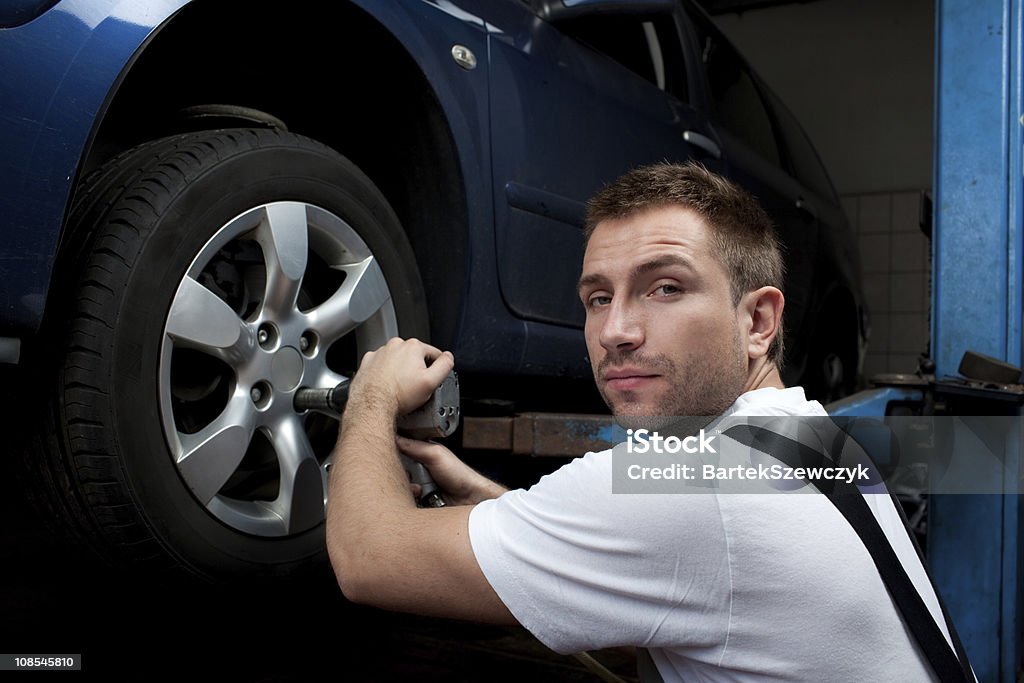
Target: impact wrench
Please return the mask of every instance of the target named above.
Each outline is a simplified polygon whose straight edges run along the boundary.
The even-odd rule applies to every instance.
[[[421,440],[447,437],[457,429],[460,417],[460,398],[457,374],[452,370],[423,406],[411,413],[399,417],[397,421],[397,431],[405,437]],[[341,416],[347,403],[351,379],[345,378],[333,388],[325,389],[304,388],[297,391],[294,397],[294,407],[298,410],[316,410],[329,412]],[[437,486],[426,467],[402,454],[401,460],[411,482],[420,485],[421,493],[417,502],[420,507],[444,507],[445,503]]]
[[[450,435],[456,430],[460,417],[460,399],[457,375],[452,371],[424,405],[412,413],[399,417],[396,427],[402,435],[417,439],[442,438]],[[339,416],[343,413],[348,398],[350,379],[344,379],[332,389],[301,389],[296,392],[294,399],[295,408],[301,410],[318,410],[332,413]],[[401,454],[402,463],[411,481],[422,486],[420,498],[417,502],[420,507],[445,507],[440,492],[425,466]],[[626,683],[623,679],[615,675],[585,651],[571,654],[590,671],[608,683]]]

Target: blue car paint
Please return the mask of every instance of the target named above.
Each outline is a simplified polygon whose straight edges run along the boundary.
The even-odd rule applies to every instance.
[[[23,25],[37,17],[55,4],[58,0],[4,0],[0,5],[0,28],[9,28]]]
[[[142,3],[132,0],[93,2],[86,0],[65,0],[30,24],[0,31],[0,66],[6,77],[0,83],[0,150],[0,215],[4,216],[3,239],[0,243],[0,334],[29,334],[39,328],[60,231],[78,167],[119,80],[156,29],[188,2],[181,0],[158,0]],[[440,99],[449,101],[450,122],[458,140],[475,139],[465,131],[479,134],[481,124],[486,125],[486,87],[481,88],[483,101],[450,91],[447,79],[436,77],[441,65],[420,60]],[[406,46],[421,48],[421,56],[430,56],[410,15],[396,15],[390,25]],[[486,158],[472,160],[462,157],[470,172],[486,169]],[[395,7],[366,1],[365,5],[384,14]],[[471,119],[460,114],[475,109],[478,116]],[[477,29],[482,47],[482,24]]]
[[[0,85],[2,156],[0,160],[0,235],[0,337],[28,337],[37,331],[42,320],[62,228],[78,171],[105,110],[127,68],[163,24],[187,1],[90,3],[82,0],[66,0],[25,26],[0,31],[0,66],[8,76]],[[483,57],[487,54],[487,26],[474,12],[475,2],[435,2],[383,3],[369,1],[355,2],[374,17],[406,48],[430,84],[443,109],[454,140],[463,177],[471,180],[463,186],[469,225],[493,225],[493,207],[489,191],[490,163],[487,68],[464,72],[451,60],[450,45],[459,42]],[[465,284],[462,326],[484,322],[489,335],[461,335],[455,348],[463,367],[510,371],[518,369],[528,333],[528,324],[504,314],[493,267],[494,239],[490,230],[473,230],[469,244],[470,276]],[[495,348],[492,339],[502,339],[501,349]]]
[[[44,312],[63,223],[78,170],[105,109],[127,69],[164,22],[187,3],[178,1],[89,3],[81,0],[66,0],[27,25],[0,32],[0,66],[9,77],[1,83],[3,156],[0,162],[0,215],[5,216],[0,245],[0,336],[25,337],[37,332]],[[366,1],[357,3],[392,33],[417,63],[442,106],[456,146],[463,177],[471,180],[463,186],[469,225],[493,225],[494,215],[490,193],[489,92],[487,68],[464,72],[450,59],[449,46],[459,42],[483,57],[488,54],[488,30],[500,32],[500,27],[488,26],[475,12],[481,2],[439,2],[383,3]],[[502,300],[493,262],[494,236],[489,230],[474,230],[468,246],[470,269],[464,292],[462,329],[487,329],[487,334],[456,335],[460,364],[469,370],[516,371],[523,365],[526,342],[534,325],[508,315]],[[533,334],[546,347],[550,337],[576,341],[576,331],[537,331]],[[556,353],[546,368],[535,367],[539,372],[562,364],[567,359]],[[583,353],[573,353],[575,367],[582,368]]]
[[[179,0],[146,3],[146,11],[138,11],[133,0],[94,2],[86,0],[65,0],[29,24],[0,31],[0,94],[0,215],[3,221],[0,244],[0,335],[19,336],[34,333],[42,318],[63,218],[81,157],[109,94],[131,58],[157,26],[185,3]]]
[[[666,150],[663,142],[692,129],[721,144],[722,139],[698,110],[707,108],[703,83],[689,75],[693,103],[666,102],[662,92],[636,79],[605,77],[610,64],[565,38],[517,0],[451,0],[387,2],[354,1],[397,39],[425,77],[443,111],[456,152],[467,224],[466,273],[458,301],[445,301],[459,311],[452,347],[463,370],[586,378],[589,370],[574,290],[582,244],[577,228],[585,199],[601,184],[635,164],[664,158],[685,159],[692,150],[683,141]],[[63,225],[75,182],[118,83],[147,44],[188,2],[173,0],[92,2],[65,0],[26,25],[0,31],[0,65],[7,77],[0,85],[0,150],[0,336],[10,347],[11,338],[30,338],[38,330],[44,312]],[[604,141],[620,119],[628,123],[619,145],[581,162],[561,140],[588,147]],[[450,52],[457,43],[477,54],[478,66],[470,71],[456,64]],[[730,162],[708,159],[710,167],[729,172]],[[543,101],[557,107],[545,116]],[[8,350],[0,361],[12,359]]]

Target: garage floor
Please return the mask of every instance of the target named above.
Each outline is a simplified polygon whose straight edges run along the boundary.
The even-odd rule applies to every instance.
[[[346,603],[329,574],[298,587],[276,586],[262,590],[161,583],[113,571],[42,532],[38,522],[26,514],[25,500],[14,484],[10,457],[0,457],[0,480],[9,483],[0,499],[0,519],[6,520],[0,540],[0,652],[16,654],[83,654],[83,669],[111,681],[150,681],[155,673],[210,674],[232,680],[268,683],[325,679],[376,682],[541,681],[589,683],[600,679],[572,658],[551,652],[521,629],[490,627],[394,614]],[[596,658],[627,681],[636,681],[634,659],[627,649],[593,653]],[[0,419],[0,434],[14,435],[12,421]],[[4,400],[0,399],[0,415],[9,415]],[[0,370],[0,388],[11,388]],[[9,438],[0,455],[11,456]]]

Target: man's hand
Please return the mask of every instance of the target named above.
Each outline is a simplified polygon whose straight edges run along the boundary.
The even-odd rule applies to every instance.
[[[403,340],[396,337],[375,351],[367,352],[363,357],[350,390],[350,403],[368,400],[376,404],[383,401],[383,407],[397,415],[409,414],[424,404],[441,384],[454,367],[454,358],[450,352],[440,350],[416,339]]]
[[[445,494],[445,500],[451,505],[474,505],[482,501],[498,497],[508,489],[478,473],[462,461],[443,445],[435,443],[410,439],[398,436],[396,440],[399,450],[408,457],[426,466],[435,482]],[[418,497],[417,485],[413,485],[413,495]]]
[[[425,403],[454,367],[454,357],[417,340],[391,339],[383,348],[365,355],[354,380],[342,422],[329,479],[330,488],[326,512],[326,540],[331,563],[344,594],[350,601],[421,614],[512,625],[517,623],[482,573],[473,552],[468,533],[470,507],[417,508],[409,492],[409,481],[400,463],[394,433],[396,416],[414,411]]]

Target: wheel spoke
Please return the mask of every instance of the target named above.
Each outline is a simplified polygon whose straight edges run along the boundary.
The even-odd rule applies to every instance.
[[[338,216],[316,205],[289,200],[254,206],[224,225],[198,252],[191,271],[181,281],[171,303],[160,352],[160,417],[178,474],[209,512],[228,527],[266,538],[304,533],[323,523],[327,489],[327,465],[313,447],[334,426],[323,417],[294,412],[292,392],[300,386],[328,388],[345,378],[326,365],[332,343],[358,329],[352,340],[356,354],[376,347],[398,332],[390,291],[381,266],[359,233]],[[286,367],[298,355],[302,361],[301,375]],[[222,409],[223,392],[233,387],[234,393]],[[312,444],[306,432],[306,422],[316,436]],[[259,330],[268,333],[262,344],[257,343]],[[332,293],[328,283],[336,283],[345,277]],[[193,351],[218,359],[211,362]],[[210,415],[220,409],[220,414],[210,422]],[[283,353],[279,347],[295,347]],[[200,427],[195,434],[182,433]]]
[[[177,464],[184,479],[198,499],[206,505],[223,486],[238,467],[246,452],[254,431],[254,412],[247,396],[240,394],[231,399],[223,412],[205,428],[194,434],[179,434],[181,452],[176,455]]]
[[[372,256],[358,263],[342,267],[347,276],[340,288],[328,299],[309,313],[311,327],[317,331],[327,345],[350,332],[373,315],[391,299],[386,281],[379,266]]]
[[[306,209],[305,205],[293,202],[280,202],[266,206],[266,218],[257,230],[257,239],[263,250],[267,271],[267,281],[263,304],[265,310],[282,314],[294,308],[307,263],[308,237]]]
[[[177,345],[193,348],[220,357],[230,356],[232,351],[240,351],[247,338],[244,324],[232,308],[218,296],[191,277],[185,277],[176,292],[167,321],[167,334],[174,339]]]
[[[324,516],[326,477],[318,462],[300,421],[297,416],[293,415],[282,420],[273,431],[271,439],[278,457],[281,475],[278,497],[269,506],[283,521],[289,533],[294,533],[308,529],[322,521]]]
[[[350,380],[352,377],[343,375],[325,367],[323,371],[320,373],[317,385],[320,386],[330,387],[335,386],[344,380]]]

